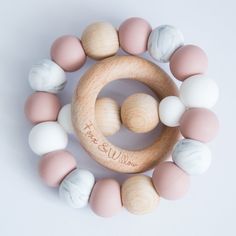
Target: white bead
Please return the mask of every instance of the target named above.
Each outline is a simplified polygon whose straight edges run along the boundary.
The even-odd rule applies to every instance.
[[[60,185],[59,190],[59,194],[61,199],[68,203],[71,207],[76,208],[81,208],[87,205],[88,203],[89,197],[90,195],[95,182],[95,179],[92,173],[86,170],[78,169],[77,169],[73,171],[67,176],[65,178]]]
[[[66,79],[65,73],[61,67],[60,67],[54,62],[48,59],[44,59],[39,62],[32,67],[29,74],[29,83],[32,89],[36,91],[42,91],[54,93],[57,93],[64,88],[65,85],[67,80]]]
[[[178,142],[175,146],[172,154],[172,158],[176,165],[177,165],[187,173],[190,175],[199,175],[205,172],[209,167],[211,163],[211,154],[210,150],[207,146],[206,144],[201,143],[201,142],[189,139],[183,139]]]
[[[191,108],[191,107],[212,108],[216,103],[218,99],[219,95],[219,90],[217,85],[214,80],[213,80],[202,75],[196,75],[190,77],[183,82],[180,88],[180,98],[185,105],[186,106]]]
[[[172,26],[168,25],[161,25],[153,30],[150,35],[148,41],[148,50],[151,56],[156,60],[160,62],[168,62],[171,56],[180,46],[184,45],[184,38],[181,32],[176,28]]]
[[[172,127],[174,127],[179,126],[179,122],[181,117],[185,111],[185,107],[184,105],[178,97],[174,96],[170,96],[166,97],[162,100],[161,101],[159,107],[159,114],[161,122],[167,126]]]
[[[64,128],[66,132],[70,134],[74,134],[74,130],[72,122],[71,113],[71,104],[66,104],[68,105],[64,105],[59,112],[58,117],[58,123]]]
[[[50,152],[63,149],[66,148],[68,142],[68,138],[66,133],[64,129],[56,122],[48,121],[50,122],[46,122],[40,123],[33,127],[29,135],[29,140],[28,140],[30,148],[32,149],[32,151],[38,155],[43,155]]]

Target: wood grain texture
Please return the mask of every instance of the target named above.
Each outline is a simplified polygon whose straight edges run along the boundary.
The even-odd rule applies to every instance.
[[[158,204],[160,199],[152,183],[152,181],[150,177],[142,175],[138,175],[129,178],[124,182],[121,189],[122,201],[124,207],[131,213],[140,215],[141,214],[146,214],[151,212],[156,208]]]
[[[105,136],[109,136],[114,134],[120,130],[121,124],[120,111],[120,107],[115,100],[112,99],[107,97],[105,97],[97,99],[95,106],[95,111],[96,121],[98,126],[101,131]]]
[[[127,128],[136,133],[146,133],[150,131],[156,127],[159,121],[158,110],[158,103],[155,98],[147,94],[141,93],[137,93],[128,97],[123,103],[121,107],[121,114],[122,122]]]
[[[116,30],[110,23],[106,22],[97,22],[88,26],[84,31],[81,38],[81,41],[86,54],[90,57],[94,59],[99,60],[110,56],[115,55],[119,48],[119,45],[118,34]]]
[[[99,129],[96,123],[95,112],[95,105],[97,97],[101,89],[108,83],[118,79],[127,78],[141,82],[142,82],[151,88],[157,95],[161,99],[171,95],[178,96],[178,89],[170,77],[159,67],[150,61],[134,56],[114,56],[96,63],[83,75],[78,84],[73,97],[72,106],[72,120],[76,134],[80,140],[80,142],[90,155],[98,162],[104,166],[118,172],[133,173],[142,172],[152,168],[160,162],[168,157],[179,136],[178,128],[172,128],[164,126],[160,135],[154,142],[153,144],[141,150],[130,151],[115,146],[107,140]]]

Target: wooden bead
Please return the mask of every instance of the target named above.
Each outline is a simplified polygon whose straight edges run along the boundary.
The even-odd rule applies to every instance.
[[[95,110],[96,121],[98,126],[103,134],[106,136],[112,135],[119,131],[121,125],[120,114],[120,108],[118,104],[114,100],[110,98],[104,97],[105,98],[101,98],[96,101]]]
[[[122,121],[125,126],[132,131],[136,133],[145,133],[150,131],[156,127],[159,122],[158,109],[158,102],[151,96],[147,94],[139,93],[130,96],[125,100],[121,107],[121,115]]]
[[[138,175],[130,178],[125,181],[122,186],[122,201],[125,208],[130,212],[134,214],[145,214],[150,212],[154,210],[158,204],[160,199],[158,195],[155,190],[150,177],[142,175]]]
[[[90,25],[85,29],[83,33],[81,38],[82,44],[86,54],[90,57],[97,60],[105,58],[110,56],[115,55],[119,48],[119,45],[118,34],[116,30],[110,23],[104,22],[98,22]]]

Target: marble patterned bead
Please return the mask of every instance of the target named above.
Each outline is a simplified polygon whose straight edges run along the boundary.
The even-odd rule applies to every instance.
[[[65,177],[65,178],[61,183],[59,189],[59,194],[60,198],[64,201],[70,206],[74,208],[80,208],[85,207],[88,203],[89,198],[93,187],[95,182],[95,180],[94,176],[90,171],[82,169],[75,169],[75,170]]]
[[[178,142],[173,149],[172,158],[176,165],[183,169],[187,174],[192,175],[199,175],[205,172],[209,167],[211,163],[211,154],[210,150],[207,146],[207,145],[195,140],[189,139],[183,139]]]
[[[67,81],[66,78],[65,73],[61,67],[59,66],[54,62],[48,59],[44,59],[40,61],[37,64],[33,65],[29,73],[29,83],[32,89],[36,91],[42,91],[46,92],[57,93],[63,89]]]
[[[169,25],[161,25],[153,30],[150,35],[148,41],[148,50],[151,56],[156,60],[160,62],[168,62],[173,53],[180,47],[185,44],[184,43],[184,38],[180,30],[179,30],[173,26]]]

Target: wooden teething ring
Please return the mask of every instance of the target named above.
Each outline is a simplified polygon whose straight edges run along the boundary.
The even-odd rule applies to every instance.
[[[179,136],[178,128],[172,128],[164,126],[160,135],[154,143],[142,150],[130,151],[115,146],[106,139],[97,126],[95,116],[95,104],[98,94],[105,85],[114,80],[127,78],[139,81],[150,87],[157,95],[161,99],[171,95],[178,96],[178,89],[167,73],[163,71],[160,67],[147,60],[134,56],[114,56],[98,62],[89,69],[81,78],[76,88],[72,103],[72,120],[76,134],[80,140],[81,144],[96,161],[106,167],[115,171],[127,173],[133,173],[142,172],[152,168],[158,163],[168,157],[168,156]]]

